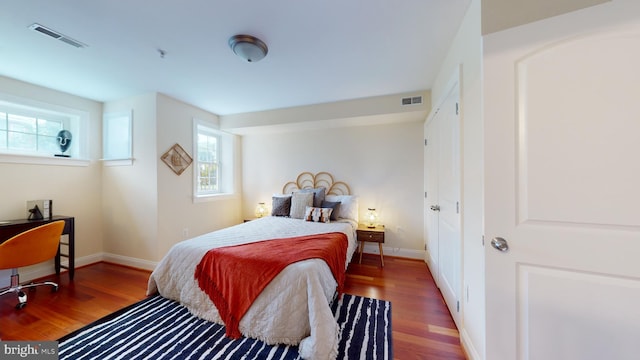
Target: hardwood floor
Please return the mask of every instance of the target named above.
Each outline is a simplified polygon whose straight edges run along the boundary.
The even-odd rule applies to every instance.
[[[385,257],[385,269],[379,267],[379,256],[364,254],[362,264],[352,263],[348,268],[345,289],[346,293],[392,301],[392,322],[394,359],[465,359],[459,340],[458,332],[426,265],[422,261]],[[55,340],[93,321],[144,298],[148,277],[150,272],[106,263],[99,263],[76,269],[74,282],[70,282],[65,272],[58,278],[54,276],[47,278],[60,283],[60,290],[54,294],[44,287],[28,293],[29,299],[28,305],[22,310],[15,310],[16,298],[12,294],[0,297],[0,338],[4,340]]]
[[[76,269],[74,281],[70,282],[66,272],[59,277],[54,276],[46,278],[59,283],[59,290],[53,294],[48,287],[38,287],[36,291],[27,291],[28,302],[26,307],[21,310],[15,310],[16,298],[12,293],[0,297],[0,338],[4,340],[55,340],[100,318],[144,298],[148,279],[150,272],[106,263],[99,263]]]
[[[378,255],[363,254],[362,263],[352,262],[348,269],[344,292],[352,294],[390,301],[392,305],[392,326],[394,359],[466,359],[460,344],[458,331],[426,264],[422,261],[384,256],[384,268],[380,268],[380,259]]]

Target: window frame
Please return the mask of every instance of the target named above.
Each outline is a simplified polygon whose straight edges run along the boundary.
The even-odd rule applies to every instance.
[[[70,148],[66,153],[72,157],[57,157],[50,153],[27,150],[10,149],[6,147],[0,148],[0,163],[34,164],[76,166],[87,166],[90,162],[87,158],[88,150],[86,137],[89,115],[87,111],[78,110],[19,97],[0,92],[0,111],[10,114],[44,119],[63,123],[63,129],[71,131],[73,135],[73,140]]]
[[[221,193],[221,174],[222,172],[220,159],[221,149],[221,136],[215,132],[213,128],[201,123],[197,123],[197,132],[195,140],[196,149],[194,153],[196,160],[195,164],[196,184],[196,195],[198,197],[215,195]],[[202,164],[206,164],[215,168],[215,189],[211,190],[202,190],[200,183],[200,179],[202,178],[200,169]],[[206,161],[200,158],[200,136],[206,136],[215,139],[214,151],[215,155],[211,161]],[[211,173],[209,173],[209,178],[211,178]]]
[[[126,111],[103,113],[103,126],[102,137],[103,141],[102,154],[102,159],[104,166],[129,166],[133,165],[133,109]],[[120,140],[119,144],[113,142],[111,136],[113,132],[119,132],[125,139]],[[110,147],[118,145],[124,147],[124,149],[115,150]]]
[[[209,201],[235,197],[235,159],[234,155],[235,149],[235,140],[232,134],[221,131],[217,125],[210,121],[193,118],[193,196],[194,202]],[[199,180],[200,162],[198,150],[198,136],[202,133],[216,138],[217,164],[217,173],[218,189],[211,191],[200,191],[198,182]],[[204,129],[201,132],[200,128]]]

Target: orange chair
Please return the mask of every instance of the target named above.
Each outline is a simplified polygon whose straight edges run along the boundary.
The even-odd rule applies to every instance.
[[[48,260],[56,256],[59,246],[60,239],[65,223],[64,221],[56,221],[26,231],[15,236],[0,244],[0,269],[12,269],[11,284],[9,288],[1,292],[0,296],[10,293],[17,293],[19,303],[15,306],[18,310],[26,306],[27,296],[22,290],[24,289],[42,285],[48,285],[53,286],[53,291],[57,291],[59,285],[53,282],[33,283],[25,285],[20,285],[19,280],[18,268],[35,264]]]

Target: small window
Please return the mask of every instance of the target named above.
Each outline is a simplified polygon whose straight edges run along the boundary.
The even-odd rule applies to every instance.
[[[6,154],[50,157],[63,155],[73,157],[77,157],[81,154],[80,137],[81,118],[87,115],[80,115],[80,112],[69,109],[68,113],[53,105],[39,104],[43,107],[30,105],[31,101],[25,99],[23,103],[4,101],[0,95],[0,153]],[[67,130],[73,135],[68,146],[62,147],[57,135],[63,130]]]
[[[103,160],[127,160],[131,160],[132,154],[132,111],[103,114]],[[130,161],[125,164],[131,165]]]
[[[65,129],[65,121],[62,119],[56,119],[44,116],[32,116],[19,114],[14,111],[9,110],[0,112],[0,146],[2,150],[47,155],[52,155],[61,153],[57,138],[58,132]]]
[[[233,160],[234,140],[233,136],[216,129],[214,124],[200,120],[194,120],[194,194],[196,198],[216,195],[233,193],[233,182],[234,164]]]
[[[220,165],[218,160],[220,137],[208,129],[204,126],[199,125],[197,137],[197,157],[198,161],[197,190],[200,195],[219,192],[219,177]]]

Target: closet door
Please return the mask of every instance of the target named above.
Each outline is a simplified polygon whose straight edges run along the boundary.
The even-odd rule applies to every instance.
[[[440,266],[438,284],[445,300],[456,323],[460,327],[459,302],[461,290],[461,266],[462,262],[460,222],[460,134],[458,103],[458,89],[456,85],[450,92],[439,110],[438,117],[439,136],[437,141],[439,156],[438,179],[438,193],[439,219],[438,223],[439,261]]]
[[[424,224],[425,248],[426,252],[425,259],[435,280],[439,278],[439,246],[438,242],[439,214],[437,210],[438,202],[438,178],[439,156],[437,141],[438,139],[437,114],[429,118],[425,124],[425,220]]]
[[[427,244],[428,258],[429,265],[433,276],[455,321],[459,326],[459,302],[461,290],[462,263],[460,221],[461,206],[460,201],[460,139],[459,102],[458,81],[451,84],[450,91],[446,97],[429,118],[425,126],[426,149],[425,154],[425,236]]]

